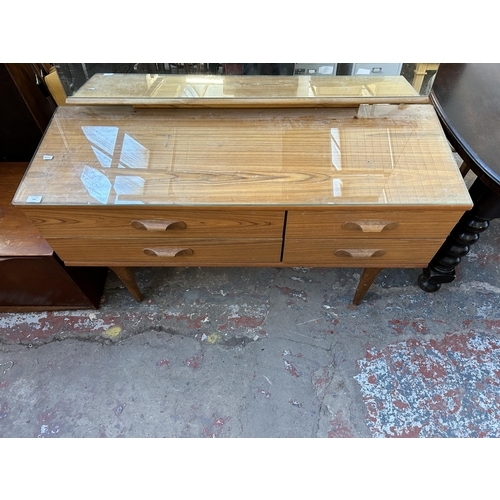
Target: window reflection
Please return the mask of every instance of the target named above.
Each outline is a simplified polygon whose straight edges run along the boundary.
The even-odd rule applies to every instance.
[[[87,139],[92,145],[92,146],[95,151],[95,147],[99,148],[108,155],[112,155],[114,151],[119,128],[118,127],[110,126],[82,126],[82,129]]]
[[[342,160],[340,148],[340,131],[336,128],[331,128],[331,144],[332,164],[336,170],[342,170]]]
[[[145,180],[139,176],[124,176],[120,175],[115,177],[114,188],[116,193],[115,204],[142,204],[141,200],[135,200],[123,198],[122,197],[143,195]]]
[[[266,203],[278,199],[286,203],[295,203],[297,199],[325,203],[385,203],[388,198],[392,203],[403,195],[395,188],[402,177],[415,176],[417,180],[411,182],[416,194],[420,190],[418,182],[419,163],[424,154],[428,157],[426,141],[418,122],[404,119],[411,112],[405,107],[382,105],[374,107],[366,106],[355,115],[351,112],[341,113],[339,119],[333,119],[329,111],[318,111],[316,117],[311,117],[308,111],[287,110],[278,112],[257,110],[239,118],[239,113],[216,112],[155,114],[128,111],[124,120],[120,113],[97,119],[83,109],[75,123],[60,121],[66,152],[61,159],[66,169],[70,153],[75,171],[72,177],[85,202],[100,204],[156,204],[179,200],[191,204],[212,202],[222,204]],[[203,120],[193,120],[191,116],[204,116]],[[43,162],[45,169],[54,164]],[[151,114],[156,119],[148,121]]]
[[[120,158],[120,167],[123,165],[130,168],[147,168],[149,163],[149,150],[143,146],[129,135],[130,134],[125,133]]]
[[[85,164],[81,174],[80,179],[90,196],[103,204],[108,204],[113,190],[115,195],[114,203],[140,204],[145,203],[138,198],[143,194],[145,182],[143,177],[135,175],[118,175],[113,167],[121,169],[148,169],[150,158],[150,151],[139,142],[127,133],[120,134],[119,128],[114,126],[82,126],[81,128],[92,149],[99,165],[105,169],[103,171]]]
[[[103,204],[107,203],[111,190],[111,183],[107,177],[97,169],[85,165],[80,178],[88,192],[93,198]]]
[[[391,175],[395,163],[394,158],[391,133],[390,129],[378,128],[370,129],[358,127],[347,127],[341,130],[337,128],[330,128],[331,161],[337,175],[333,179],[332,192],[334,198],[359,196],[362,192],[366,192],[366,196],[378,201],[385,198],[385,186],[387,178]]]

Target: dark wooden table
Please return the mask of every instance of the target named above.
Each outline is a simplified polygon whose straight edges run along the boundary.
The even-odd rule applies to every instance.
[[[491,220],[500,217],[500,64],[440,64],[430,96],[449,141],[464,161],[464,165],[461,170],[464,176],[470,168],[477,176],[469,191],[474,205],[470,211],[466,212],[428,266],[419,277],[419,285],[424,291],[431,292],[437,291],[443,283],[448,283],[456,279],[455,268],[469,251],[471,245],[477,242],[481,233],[487,229]]]

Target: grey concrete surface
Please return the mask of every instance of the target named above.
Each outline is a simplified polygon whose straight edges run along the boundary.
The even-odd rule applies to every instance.
[[[350,304],[361,270],[313,268],[142,268],[134,271],[145,298],[138,304],[110,272],[100,310],[0,314],[0,437],[57,438],[88,437],[292,438],[449,437],[499,437],[500,431],[496,410],[500,399],[500,291],[499,272],[500,225],[494,220],[457,270],[458,278],[433,295],[421,291],[416,282],[420,269],[388,269],[379,275],[359,307]]]

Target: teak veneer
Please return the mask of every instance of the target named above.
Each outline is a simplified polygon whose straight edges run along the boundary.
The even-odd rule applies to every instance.
[[[146,109],[123,106],[66,106],[58,109],[12,202],[21,208],[68,266],[105,266],[114,270],[138,301],[142,298],[129,267],[140,266],[245,266],[358,267],[364,269],[353,301],[358,304],[381,269],[388,267],[425,267],[464,212],[471,207],[471,200],[431,104],[373,105],[356,108]]]

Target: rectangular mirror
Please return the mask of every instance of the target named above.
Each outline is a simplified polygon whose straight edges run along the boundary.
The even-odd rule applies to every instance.
[[[426,103],[433,79],[438,67],[438,63],[134,63],[57,63],[56,68],[67,97],[67,103],[74,105],[132,105],[142,107],[232,107],[299,107],[346,106],[381,103],[395,104],[406,103]]]

